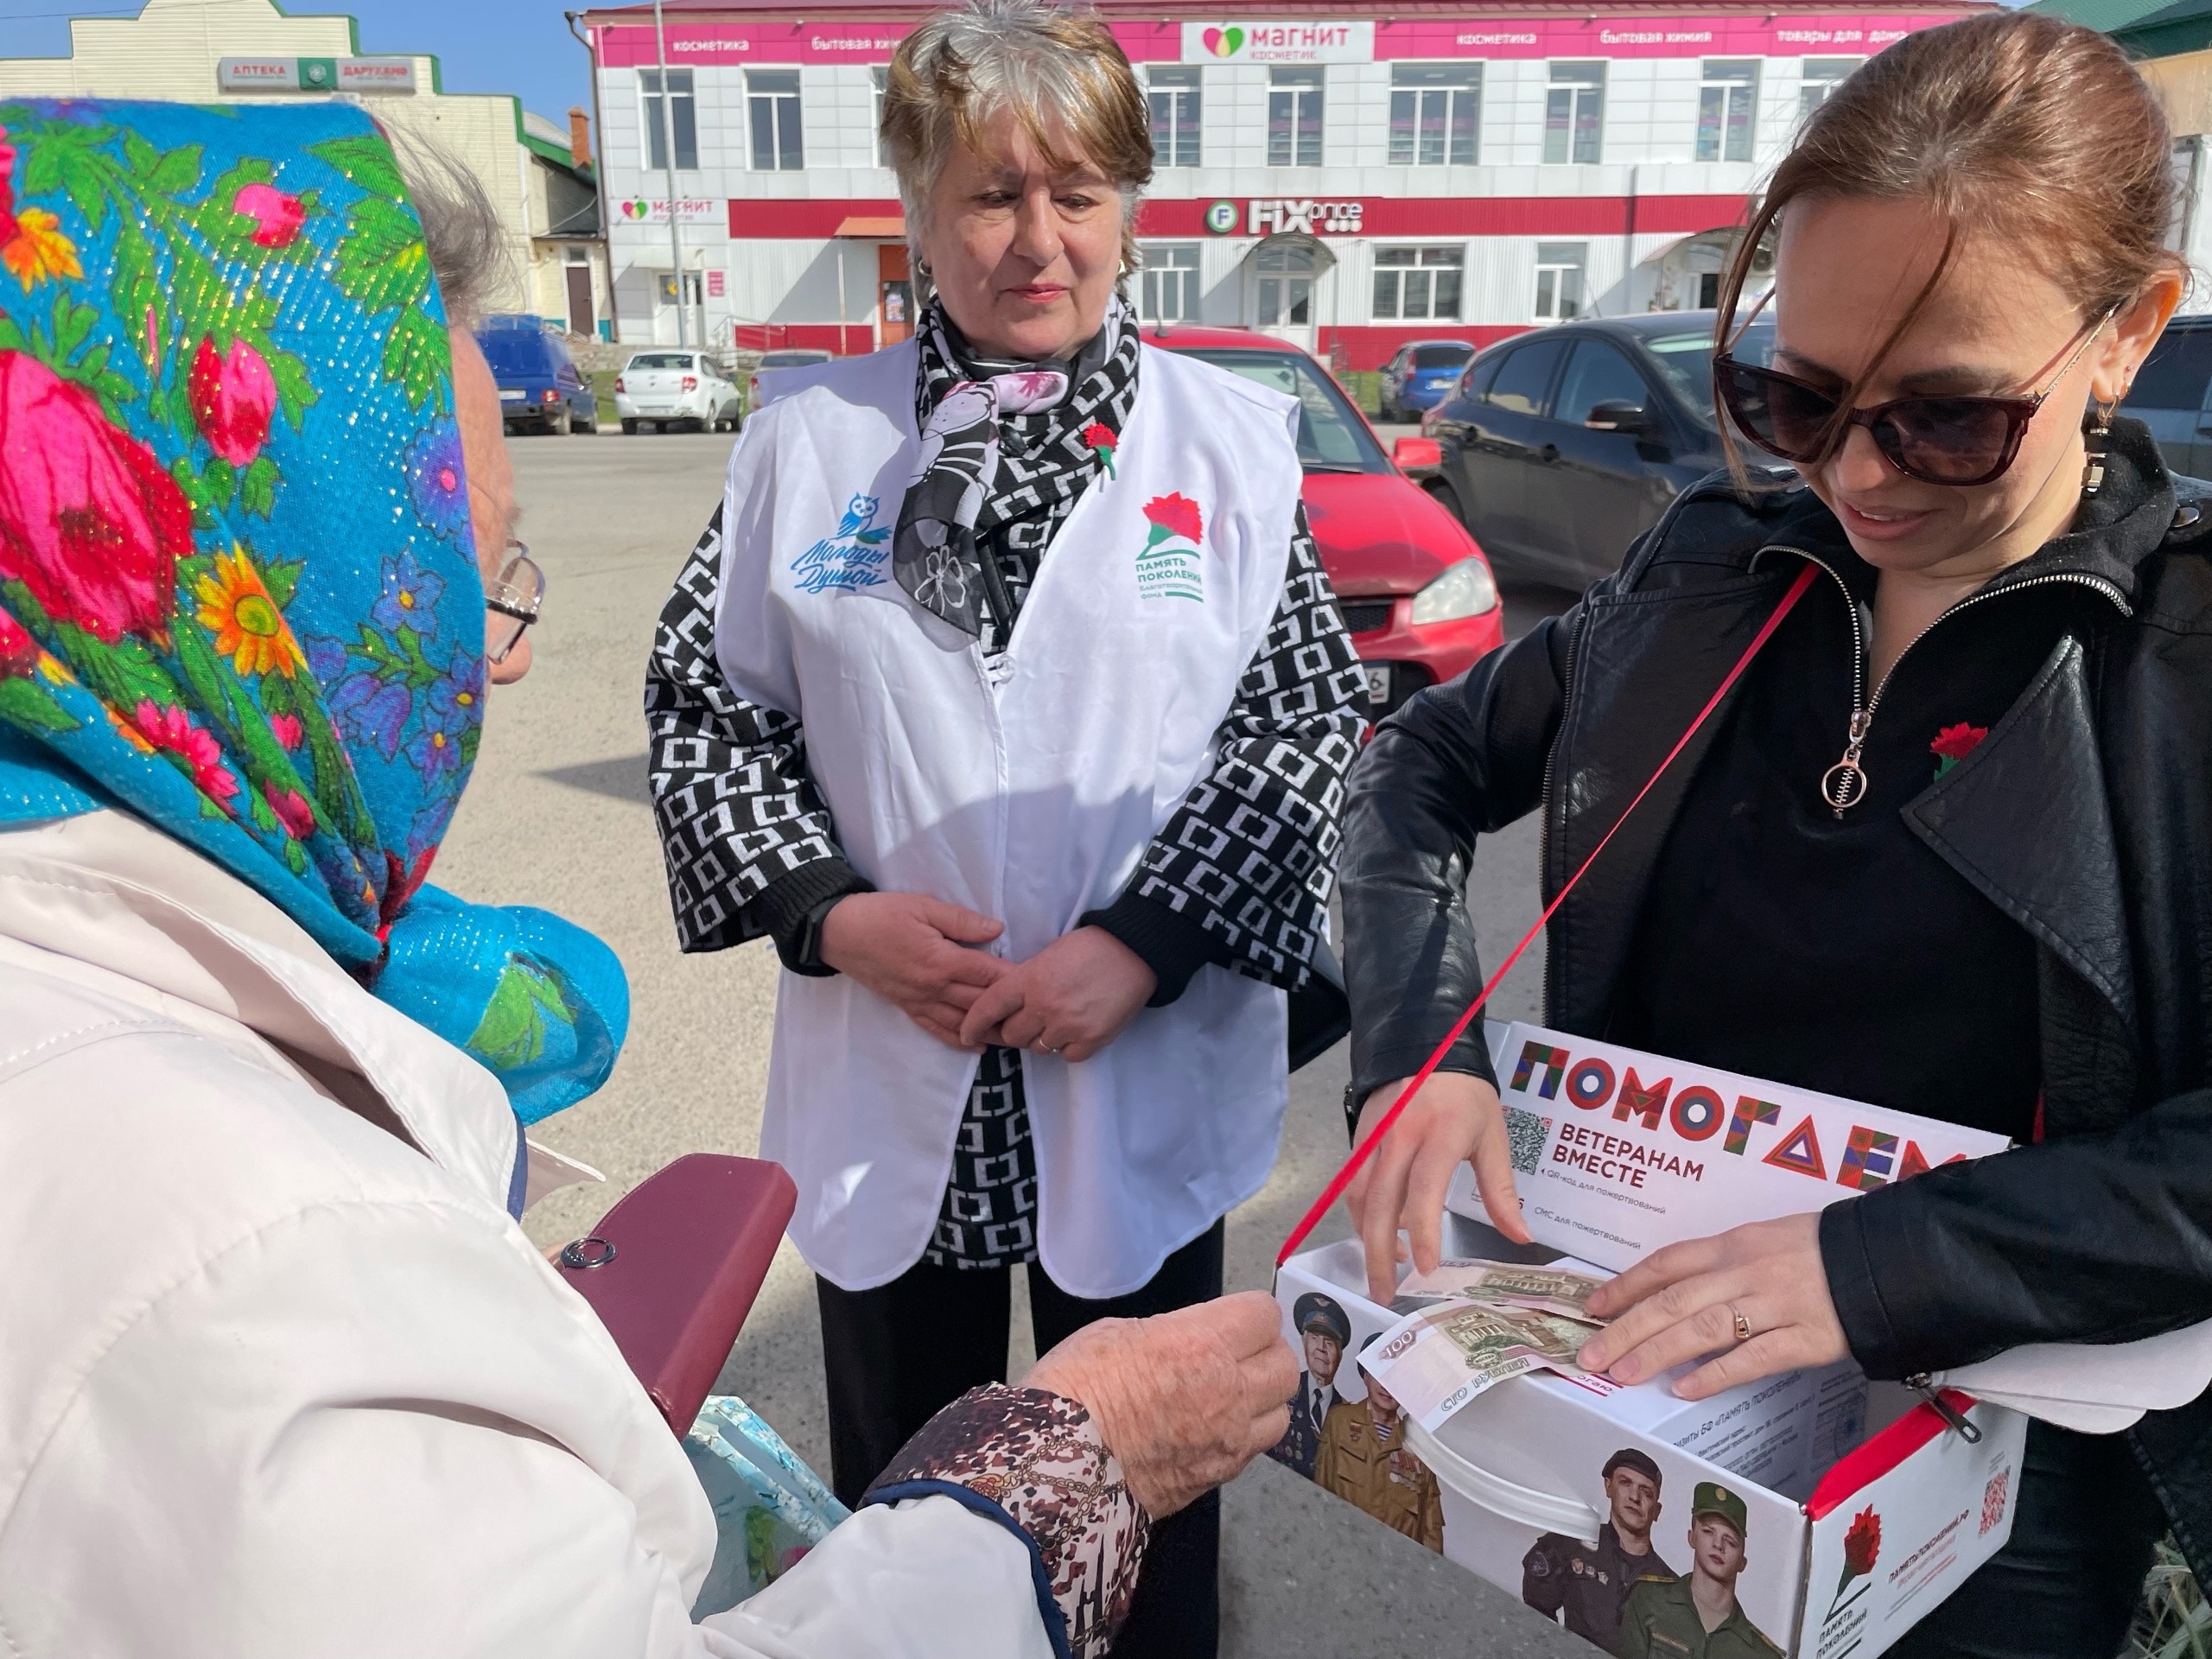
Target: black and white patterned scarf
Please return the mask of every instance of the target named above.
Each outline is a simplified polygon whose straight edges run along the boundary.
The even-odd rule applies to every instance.
[[[901,587],[932,613],[995,650],[1001,647],[1038,562],[1070,508],[1099,469],[1108,473],[1135,392],[1140,333],[1134,315],[1116,298],[1099,333],[1072,360],[1018,361],[977,354],[933,302],[920,319],[916,411],[924,444],[893,535],[893,569]]]

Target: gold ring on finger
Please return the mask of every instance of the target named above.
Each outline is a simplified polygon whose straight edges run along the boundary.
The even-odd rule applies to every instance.
[[[1732,1318],[1736,1339],[1739,1344],[1749,1341],[1754,1333],[1746,1317],[1734,1303],[1727,1305]]]

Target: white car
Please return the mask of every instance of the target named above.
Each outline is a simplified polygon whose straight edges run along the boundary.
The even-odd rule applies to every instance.
[[[615,381],[615,403],[623,432],[634,435],[642,425],[658,430],[685,424],[696,430],[737,430],[741,418],[741,391],[709,354],[688,350],[646,350],[633,353]]]
[[[817,348],[779,348],[767,352],[760,359],[748,386],[747,411],[759,409],[762,404],[760,372],[812,365],[830,361],[832,354],[828,351]]]

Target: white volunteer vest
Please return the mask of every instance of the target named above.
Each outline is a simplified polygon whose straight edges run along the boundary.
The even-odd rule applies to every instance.
[[[1065,520],[1019,617],[995,690],[976,643],[912,601],[893,576],[890,535],[918,447],[913,407],[917,353],[911,344],[781,377],[775,400],[747,423],[729,467],[715,655],[734,690],[802,721],[807,764],[850,863],[880,890],[923,892],[1003,920],[995,953],[1024,960],[1122,893],[1147,845],[1212,765],[1217,730],[1280,604],[1300,485],[1294,399],[1148,345],[1111,480],[1096,479]],[[1287,1098],[1285,995],[1279,990],[1210,966],[1172,1006],[1143,1010],[1109,1047],[1082,1065],[1029,1052],[1023,1060],[1037,1166],[1039,1254],[1055,1283],[1085,1298],[1125,1294],[1147,1282],[1167,1255],[1259,1189],[1274,1163]],[[931,1238],[977,1059],[938,1041],[850,978],[784,975],[780,982],[761,1149],[791,1172],[800,1194],[790,1235],[811,1268],[849,1290],[876,1287],[912,1266]]]

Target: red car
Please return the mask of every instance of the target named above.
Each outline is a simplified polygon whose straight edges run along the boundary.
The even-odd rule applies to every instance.
[[[1440,464],[1433,440],[1400,438],[1394,463],[1355,404],[1313,357],[1292,344],[1243,329],[1173,326],[1146,335],[1151,342],[1213,364],[1299,399],[1303,406],[1298,436],[1308,520],[1366,674],[1370,709],[1379,718],[1423,687],[1454,677],[1503,641],[1503,612],[1488,562],[1465,527],[1398,470]]]

